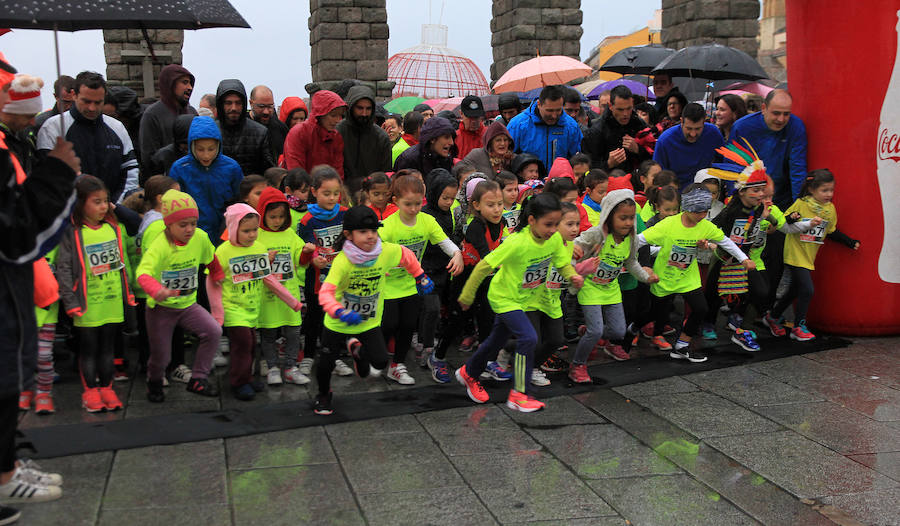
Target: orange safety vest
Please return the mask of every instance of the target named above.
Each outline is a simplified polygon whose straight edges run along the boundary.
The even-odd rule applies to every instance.
[[[0,132],[0,148],[9,152],[12,163],[16,172],[17,184],[23,184],[26,178],[26,174],[19,161],[16,157],[9,149],[5,141],[5,134],[2,132]]]

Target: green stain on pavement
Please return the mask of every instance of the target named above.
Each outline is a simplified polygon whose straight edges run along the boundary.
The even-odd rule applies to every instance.
[[[755,486],[759,486],[767,482],[765,478],[759,475],[755,475],[751,480],[751,485]]]
[[[582,465],[580,470],[586,475],[593,476],[613,475],[621,464],[619,457],[601,460],[592,464],[588,464]]]
[[[707,498],[708,498],[713,501],[716,502],[720,501],[721,497],[718,493],[714,492],[711,492],[707,494]]]

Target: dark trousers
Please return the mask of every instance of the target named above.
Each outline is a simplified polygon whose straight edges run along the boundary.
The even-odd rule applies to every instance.
[[[493,328],[488,336],[480,345],[466,363],[466,371],[469,376],[477,379],[484,370],[488,361],[495,359],[499,351],[511,337],[515,337],[517,341],[515,350],[514,365],[514,389],[525,394],[530,390],[532,370],[534,365],[534,353],[538,340],[537,334],[527,315],[521,309],[496,315]]]
[[[234,326],[225,328],[226,333],[229,340],[230,353],[229,372],[229,382],[232,387],[239,387],[243,385],[248,384],[252,381],[253,358],[253,354],[255,343],[255,334],[253,329],[249,327]]]
[[[690,314],[684,322],[682,331],[688,336],[692,338],[697,334],[701,323],[707,313],[707,304],[701,287],[688,292],[680,293],[686,305],[686,309],[690,307]],[[666,296],[660,297],[652,295],[653,308],[655,324],[654,329],[654,336],[662,336],[665,325],[669,323],[676,294],[671,294]]]
[[[369,365],[380,370],[387,366],[388,358],[384,335],[380,326],[359,334],[345,334],[332,331],[326,328],[323,332],[323,345],[317,357],[316,368],[316,376],[319,394],[326,394],[330,392],[330,384],[335,362],[346,347],[348,339],[355,338],[361,343],[360,352],[360,360],[356,367],[362,375],[368,375]]]
[[[548,359],[552,353],[565,345],[564,328],[563,317],[557,318],[551,318],[541,311],[528,311],[526,314],[534,329],[536,334],[537,341],[540,342],[536,349],[535,354],[534,363],[540,365]],[[530,382],[530,375],[528,379]]]
[[[442,337],[435,350],[435,357],[443,361],[449,346],[456,338],[464,333],[467,316],[474,316],[477,325],[478,339],[482,342],[486,340],[495,322],[495,316],[487,298],[487,294],[492,277],[485,278],[477,290],[474,302],[468,311],[461,311],[457,300],[468,277],[471,272],[471,268],[467,268],[462,274],[451,281],[451,300],[449,304],[450,311],[447,322],[442,331]]]
[[[810,270],[805,268],[789,265],[785,265],[785,272],[790,272],[791,283],[787,294],[776,303],[772,310],[772,314],[776,319],[780,317],[790,304],[796,299],[797,301],[795,308],[795,326],[801,322],[805,323],[808,308],[814,293],[814,286]]]
[[[762,258],[766,267],[767,281],[771,285],[766,303],[766,307],[770,307],[776,303],[776,292],[785,268],[783,255],[785,238],[785,234],[777,230],[767,235],[767,244],[763,251]]]
[[[5,473],[11,471],[15,468],[16,454],[15,442],[17,425],[19,415],[18,404],[18,394],[10,397],[0,399],[0,473]]]
[[[114,349],[116,340],[122,329],[122,323],[111,323],[97,327],[76,327],[78,334],[79,356],[79,367],[83,383],[86,387],[91,388],[110,385],[113,379],[114,367]]]
[[[412,335],[416,331],[419,316],[422,310],[422,298],[416,294],[408,297],[385,300],[382,324],[382,331],[386,338],[394,338],[394,363],[404,363],[412,341]]]

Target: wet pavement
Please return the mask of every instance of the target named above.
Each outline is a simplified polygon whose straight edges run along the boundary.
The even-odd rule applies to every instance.
[[[64,497],[56,502],[20,506],[24,525],[251,525],[419,525],[558,524],[587,525],[900,524],[900,339],[858,339],[849,347],[740,366],[677,376],[549,399],[546,411],[529,415],[512,412],[498,399],[489,404],[207,441],[43,459],[40,465],[65,475]],[[144,381],[139,379],[115,385],[127,407],[116,414],[86,415],[79,407],[80,386],[69,380],[55,386],[56,416],[23,415],[22,428],[234,408],[246,411],[256,405],[310,399],[311,386],[271,387],[250,403],[238,402],[226,391],[217,399],[201,399],[174,382],[163,405],[146,402]],[[407,389],[383,379],[334,378],[334,394]],[[419,386],[433,383],[425,370],[409,367]],[[223,368],[216,372],[222,386]]]

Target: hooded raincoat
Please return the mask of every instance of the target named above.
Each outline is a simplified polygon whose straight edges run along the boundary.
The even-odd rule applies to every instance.
[[[248,101],[244,85],[237,79],[227,79],[220,82],[216,94],[216,103],[218,119],[221,135],[222,153],[237,161],[245,175],[254,174],[263,174],[266,169],[275,165],[269,138],[268,129],[263,125],[251,119],[247,111]],[[236,124],[229,124],[225,116],[224,99],[228,94],[237,94],[242,101],[243,109]]]
[[[372,173],[382,171],[386,172],[391,170],[391,153],[392,145],[386,132],[374,124],[374,111],[375,105],[374,94],[370,88],[361,85],[350,88],[346,100],[348,108],[348,115],[337,126],[337,130],[343,138],[344,178],[351,192],[356,192],[359,188],[363,179]],[[353,117],[352,112],[353,106],[362,99],[368,99],[372,103],[373,111],[369,116],[361,119]]]
[[[334,168],[343,178],[344,174],[344,145],[342,136],[335,130],[326,130],[319,124],[318,119],[336,108],[345,107],[345,103],[336,93],[326,90],[319,90],[312,97],[312,111],[308,119],[293,127],[288,133],[284,146],[284,156],[285,168],[290,169],[300,167],[310,173],[315,165],[325,164]]]
[[[175,99],[174,92],[175,82],[182,76],[188,75],[193,86],[195,80],[194,76],[183,66],[176,64],[171,64],[166,66],[160,71],[158,85],[161,99],[147,108],[140,120],[139,141],[141,157],[140,162],[141,168],[146,171],[150,165],[153,156],[157,151],[173,142],[173,125],[177,116],[186,114],[197,115],[196,109],[190,105],[183,105]]]

